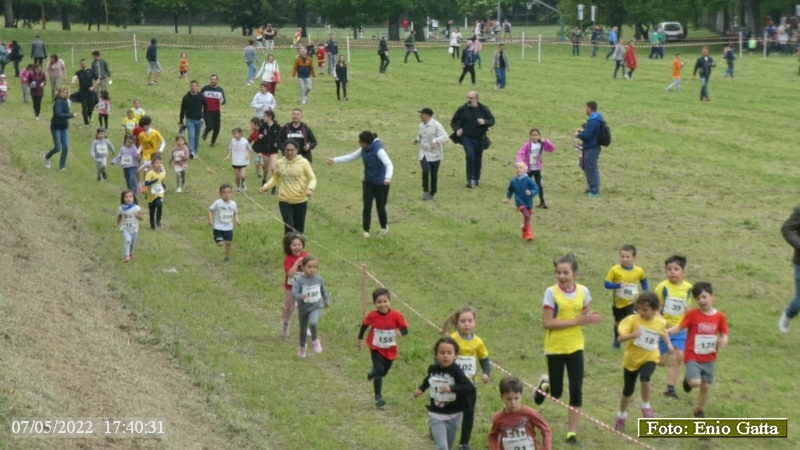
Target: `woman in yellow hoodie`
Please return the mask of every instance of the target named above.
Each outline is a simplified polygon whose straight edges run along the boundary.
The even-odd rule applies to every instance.
[[[290,138],[284,144],[284,157],[278,160],[274,174],[259,190],[261,194],[278,185],[279,190],[279,208],[284,224],[284,233],[293,231],[304,233],[308,197],[312,196],[317,181],[310,164],[307,160],[298,154],[298,143]]]

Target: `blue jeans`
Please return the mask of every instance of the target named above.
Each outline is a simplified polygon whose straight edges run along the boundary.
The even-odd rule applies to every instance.
[[[724,74],[732,78],[733,76],[734,78],[734,63],[733,61],[729,61],[728,63],[727,61],[727,68]]]
[[[795,265],[795,280],[796,290],[795,295],[785,312],[788,317],[792,319],[796,317],[800,314],[800,265]]]
[[[506,69],[504,68],[495,68],[496,77],[499,88],[504,89],[506,85]]]
[[[466,174],[467,182],[472,181],[480,182],[480,178],[482,166],[482,159],[481,138],[470,138],[462,136],[461,141],[464,148],[466,159]]]
[[[137,167],[132,167],[128,168],[123,168],[123,172],[126,182],[128,189],[136,193],[137,187]]]
[[[590,193],[599,194],[600,190],[599,156],[602,148],[598,147],[586,148],[584,151],[584,169]]]
[[[64,169],[65,167],[69,149],[69,130],[68,129],[52,130],[51,131],[54,144],[54,148],[49,151],[46,155],[46,159],[50,159],[54,154],[61,152],[59,167],[60,169]]]
[[[197,156],[199,148],[199,142],[203,121],[201,120],[188,119],[188,117],[185,121],[185,125],[187,130],[188,138],[188,145],[191,153]]]
[[[474,63],[477,64],[478,67],[480,70],[482,61],[480,53],[475,53]]]
[[[247,62],[247,69],[248,69],[246,82],[250,83],[251,82],[252,82],[255,77],[256,73],[256,69],[255,64],[254,62]]]
[[[335,67],[338,61],[337,60],[338,54],[327,53],[328,58],[327,71],[329,75],[335,75]]]
[[[707,86],[709,81],[708,77],[702,77],[700,78],[702,87],[701,88],[700,97],[703,98],[708,98],[708,90]]]

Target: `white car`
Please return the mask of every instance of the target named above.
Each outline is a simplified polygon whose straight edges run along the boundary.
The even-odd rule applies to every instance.
[[[657,25],[657,29],[659,28],[663,30],[664,35],[666,41],[676,41],[684,39],[684,30],[682,26],[679,22],[662,22]]]

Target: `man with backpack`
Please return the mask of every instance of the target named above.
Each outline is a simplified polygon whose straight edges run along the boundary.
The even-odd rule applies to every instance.
[[[599,158],[602,146],[610,145],[611,136],[609,128],[602,116],[597,110],[599,105],[594,101],[590,101],[586,103],[585,114],[589,117],[583,128],[576,130],[574,136],[582,141],[584,156],[584,170],[588,185],[588,189],[585,194],[591,198],[596,198],[600,196],[600,185]]]

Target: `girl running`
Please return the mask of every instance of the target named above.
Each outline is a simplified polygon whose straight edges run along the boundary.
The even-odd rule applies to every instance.
[[[133,191],[129,190],[124,190],[121,195],[121,205],[118,210],[118,214],[114,227],[120,227],[124,241],[124,261],[127,263],[133,258],[135,245],[137,240],[139,226],[138,221],[143,220],[143,215],[141,209],[135,202],[135,195]]]
[[[318,259],[312,255],[307,255],[302,259],[301,266],[302,271],[295,277],[292,291],[294,299],[297,303],[299,324],[299,336],[298,357],[306,358],[306,346],[307,336],[306,329],[310,330],[314,353],[322,353],[322,347],[318,335],[318,322],[321,309],[330,307],[331,301],[323,280],[317,273],[318,267]]]
[[[294,279],[299,269],[303,259],[308,254],[304,251],[305,243],[305,239],[300,233],[290,232],[285,234],[283,241],[283,247],[285,255],[283,264],[286,275],[284,286],[284,301],[282,319],[282,326],[281,337],[288,337],[289,333],[289,322],[296,304],[292,291],[293,287]],[[305,329],[301,331],[305,334]]]
[[[538,187],[538,193],[540,201],[539,208],[548,209],[544,197],[541,172],[543,164],[542,160],[544,152],[553,153],[556,149],[555,145],[548,139],[542,139],[540,130],[536,128],[532,128],[529,133],[529,140],[524,143],[517,153],[516,162],[522,162],[526,165],[528,174],[536,183]]]
[[[183,135],[178,135],[176,138],[176,144],[172,152],[171,158],[168,163],[173,165],[176,176],[176,185],[177,183],[176,193],[181,193],[185,185],[185,176],[188,169],[188,162],[190,158],[190,152]]]

